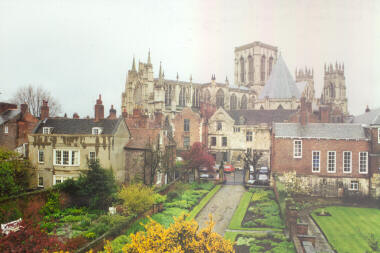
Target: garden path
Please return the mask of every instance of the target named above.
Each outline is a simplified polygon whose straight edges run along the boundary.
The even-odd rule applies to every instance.
[[[241,185],[224,185],[214,196],[198,215],[196,219],[201,228],[205,227],[206,223],[209,219],[209,214],[212,214],[213,220],[216,223],[213,230],[223,236],[229,224],[233,214],[238,205],[243,194],[247,190]]]
[[[310,216],[309,214],[310,214],[312,209],[308,208],[299,213],[301,221],[307,223],[308,223],[309,233],[311,235],[316,236],[315,247],[316,252],[320,252],[333,253],[335,252],[331,247],[324,235],[320,230],[313,220]]]

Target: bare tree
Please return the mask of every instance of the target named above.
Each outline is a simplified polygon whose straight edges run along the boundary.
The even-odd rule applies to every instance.
[[[33,116],[38,117],[40,116],[40,109],[43,100],[48,101],[49,109],[49,116],[55,116],[61,112],[61,106],[59,102],[51,95],[49,91],[44,89],[41,87],[37,87],[31,85],[20,87],[16,92],[11,101],[16,104],[20,105],[21,104],[27,104],[29,111]]]

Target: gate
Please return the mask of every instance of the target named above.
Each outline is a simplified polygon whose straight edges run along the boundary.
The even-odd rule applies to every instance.
[[[235,172],[227,173],[225,171],[224,175],[225,179],[227,179],[223,182],[228,185],[242,185],[244,184],[243,175],[243,170],[235,170]]]

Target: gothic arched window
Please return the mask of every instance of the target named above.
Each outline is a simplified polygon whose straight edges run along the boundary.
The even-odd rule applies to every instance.
[[[281,104],[276,108],[280,110],[284,109],[282,105]]]
[[[242,56],[240,59],[240,78],[241,82],[244,82],[245,80],[245,66],[244,59]]]
[[[242,99],[241,100],[241,109],[243,109],[243,110],[247,109],[247,99],[246,95],[243,95]]]
[[[193,107],[200,107],[200,94],[199,89],[195,88],[197,89],[194,89],[193,94],[192,103]]]
[[[210,91],[207,89],[205,89],[204,94],[204,102],[209,103],[211,102],[211,98]]]
[[[170,106],[171,104],[172,91],[172,87],[171,85],[167,85],[165,91],[165,104],[166,106]]]
[[[143,94],[142,85],[138,84],[134,91],[134,95],[132,96],[134,96],[135,104],[142,104],[143,102]]]
[[[253,82],[254,80],[254,63],[253,58],[254,57],[250,56],[248,58],[248,63],[249,73],[248,71],[249,77],[249,81]]]
[[[335,88],[333,84],[334,83],[330,83],[329,88],[329,95],[331,98],[335,98]]]
[[[232,94],[230,98],[230,110],[236,110],[237,108],[237,98],[235,94]]]
[[[219,107],[219,106],[224,107],[224,93],[222,89],[219,89],[216,94],[216,106]]]
[[[182,86],[180,89],[179,98],[179,106],[185,106],[186,92],[185,87]]]
[[[260,73],[261,71],[261,81],[264,81],[265,79],[265,65],[266,59],[264,54],[261,58]]]
[[[271,56],[269,59],[268,73],[268,77],[271,73],[272,71],[273,60],[273,57]]]

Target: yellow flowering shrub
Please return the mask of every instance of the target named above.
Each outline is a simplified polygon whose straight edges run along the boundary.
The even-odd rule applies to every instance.
[[[195,252],[223,253],[234,252],[232,243],[224,238],[220,235],[212,231],[214,224],[210,215],[210,220],[205,228],[199,230],[197,222],[193,220],[189,221],[185,221],[185,215],[175,219],[175,222],[166,229],[165,227],[151,219],[149,224],[145,225],[146,232],[141,231],[131,235],[131,242],[123,247],[123,253],[138,253],[147,252],[151,253],[170,252],[197,253]]]

